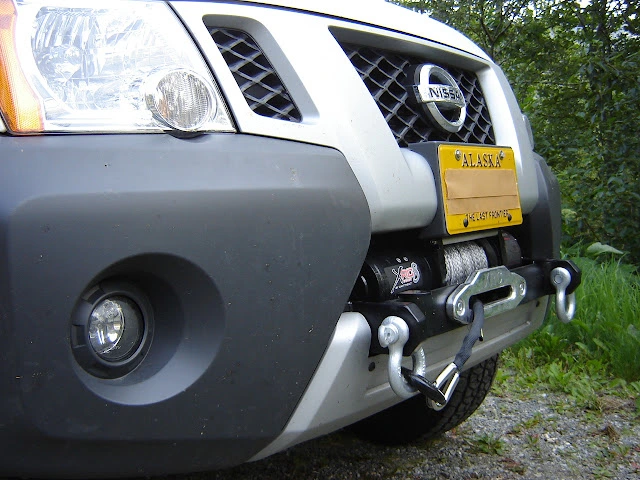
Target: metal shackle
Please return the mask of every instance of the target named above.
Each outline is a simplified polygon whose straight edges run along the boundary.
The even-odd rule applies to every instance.
[[[571,282],[571,275],[569,271],[562,267],[556,267],[551,271],[550,280],[556,291],[555,301],[556,303],[556,314],[562,323],[569,323],[574,317],[576,309],[576,303],[575,292],[566,295],[566,290]]]
[[[402,372],[403,349],[409,338],[409,328],[405,321],[401,318],[396,316],[389,316],[383,321],[378,330],[378,339],[381,346],[389,348],[388,372],[389,382],[393,391],[399,396],[403,398],[408,398],[413,396],[419,391],[408,383]],[[426,356],[422,347],[418,347],[412,354],[413,364],[413,368],[412,372],[423,377],[426,372]]]

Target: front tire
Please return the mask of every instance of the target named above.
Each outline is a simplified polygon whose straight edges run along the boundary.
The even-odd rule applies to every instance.
[[[441,411],[435,411],[427,407],[426,400],[423,395],[418,395],[379,413],[363,420],[352,426],[353,431],[359,436],[378,443],[389,444],[402,444],[411,442],[420,438],[427,439],[435,437],[458,426],[470,416],[479,407],[490,390],[491,386],[496,374],[499,355],[496,355],[461,373],[458,385],[447,405]]]

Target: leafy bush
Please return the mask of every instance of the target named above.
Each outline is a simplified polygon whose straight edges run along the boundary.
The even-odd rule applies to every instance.
[[[584,389],[583,380],[590,377],[619,378],[627,382],[640,382],[640,283],[640,279],[634,267],[623,264],[613,259],[601,261],[579,257],[576,262],[583,271],[582,284],[577,291],[577,311],[575,319],[571,323],[563,324],[552,314],[544,326],[512,350],[512,361],[516,367],[531,371],[544,366],[544,372],[539,374],[548,382],[561,389],[574,387]]]

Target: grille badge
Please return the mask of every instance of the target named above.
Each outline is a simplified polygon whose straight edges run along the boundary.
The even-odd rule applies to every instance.
[[[461,89],[467,102],[467,117],[460,132],[447,132],[430,120],[414,94],[413,85],[417,84],[414,74],[410,69],[410,65],[419,66],[428,62],[425,58],[359,45],[340,43],[343,49],[379,108],[400,147],[406,147],[414,143],[433,141],[457,143],[472,143],[486,145],[496,145],[495,138],[489,111],[479,80],[474,72],[447,67],[447,71],[453,76]]]
[[[417,101],[423,106],[424,110],[437,126],[445,131],[455,133],[461,130],[466,118],[466,102],[463,94],[456,81],[447,71],[440,67],[432,64],[424,64],[415,69],[414,77],[416,84],[412,85]]]

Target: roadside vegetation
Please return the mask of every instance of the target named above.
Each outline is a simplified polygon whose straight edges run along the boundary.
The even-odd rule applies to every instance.
[[[567,393],[576,400],[576,406],[599,411],[602,407],[602,398],[613,395],[635,401],[636,412],[640,413],[640,277],[635,267],[615,258],[610,254],[602,253],[593,258],[575,256],[579,249],[573,249],[570,255],[583,271],[582,284],[577,291],[577,315],[571,323],[563,324],[552,313],[542,328],[503,354],[503,365],[496,382],[499,390],[513,388],[522,390],[534,387]]]

